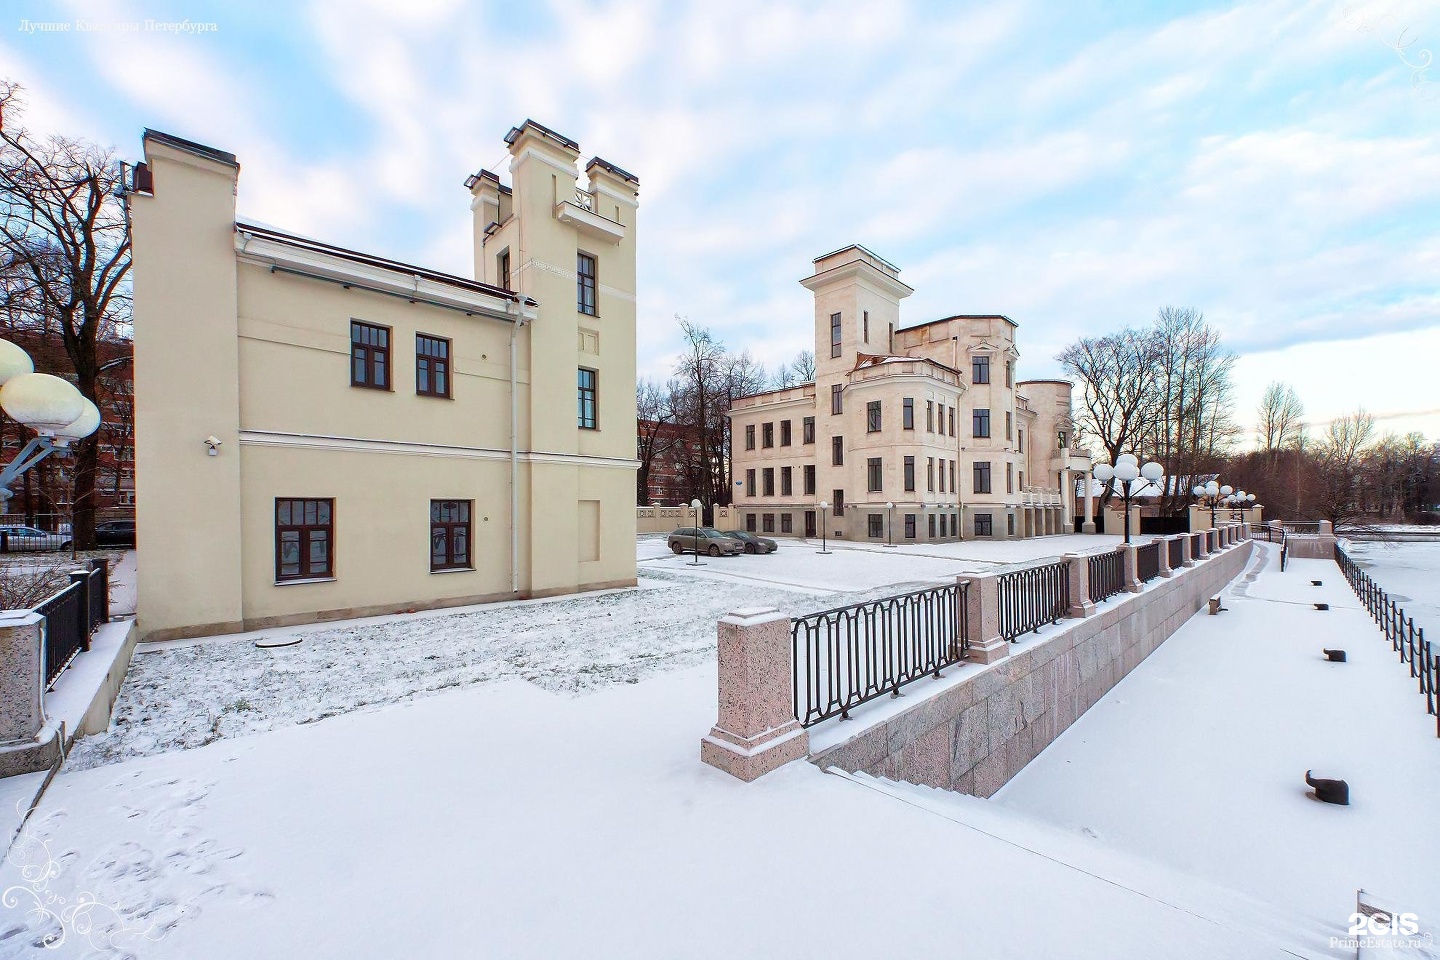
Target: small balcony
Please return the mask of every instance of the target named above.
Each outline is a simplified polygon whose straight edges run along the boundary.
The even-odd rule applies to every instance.
[[[589,192],[576,189],[573,200],[563,200],[557,204],[554,211],[557,220],[574,226],[579,232],[608,243],[617,244],[624,240],[626,233],[625,226],[598,213],[595,195]]]

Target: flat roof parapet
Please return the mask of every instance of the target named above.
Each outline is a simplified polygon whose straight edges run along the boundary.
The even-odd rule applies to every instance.
[[[239,170],[238,158],[233,154],[189,140],[148,128],[144,128],[141,141],[154,141],[188,153],[231,166]]]
[[[551,141],[567,149],[578,153],[580,148],[577,142],[545,126],[527,118],[520,126],[511,128],[503,140],[508,145],[513,145],[524,134],[527,129],[534,131],[538,136]]]

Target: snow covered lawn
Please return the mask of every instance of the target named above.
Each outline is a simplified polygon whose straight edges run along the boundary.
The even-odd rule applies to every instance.
[[[1365,613],[1331,560],[1292,560],[1286,573],[1278,572],[1276,548],[1260,545],[1270,564],[1256,579],[1241,578],[1224,594],[1225,613],[1191,619],[993,798],[1006,806],[1097,837],[1102,841],[1302,912],[1340,924],[1354,908],[1356,888],[1363,888],[1419,915],[1423,929],[1440,938],[1440,739],[1409,672]],[[1302,778],[1308,768],[1318,777],[1347,779],[1352,803],[1347,807],[1326,805],[1310,797]],[[1346,649],[1348,663],[1327,662],[1321,648]],[[1316,600],[1330,603],[1327,613],[1312,608]]]

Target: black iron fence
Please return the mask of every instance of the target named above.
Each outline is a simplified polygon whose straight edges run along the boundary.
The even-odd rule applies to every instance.
[[[1167,541],[1167,552],[1168,564],[1172,571],[1181,568],[1184,562],[1184,544],[1182,539],[1178,538],[1173,538]]]
[[[1334,559],[1354,592],[1382,630],[1403,664],[1408,665],[1411,678],[1417,681],[1418,690],[1425,698],[1427,713],[1437,718],[1437,737],[1440,737],[1440,680],[1440,664],[1430,642],[1425,639],[1423,627],[1417,628],[1412,618],[1336,544]]]
[[[0,554],[71,550],[71,519],[68,514],[6,513],[0,515]]]
[[[1013,641],[1026,632],[1037,631],[1044,625],[1055,623],[1066,616],[1069,608],[1069,566],[1065,561],[1031,567],[1002,574],[997,577],[999,597],[999,628],[1003,640]]]
[[[108,568],[104,560],[92,560],[87,571],[70,573],[71,584],[39,604],[34,610],[44,618],[44,646],[45,678],[47,689],[52,688],[59,677],[79,653],[90,648],[90,637],[97,626],[109,620],[108,585]]]
[[[1144,583],[1158,577],[1160,572],[1160,543],[1152,541],[1153,542],[1136,547],[1136,556],[1137,578],[1139,582]]]
[[[1320,532],[1320,523],[1316,521],[1283,521],[1283,529],[1288,535],[1311,536],[1318,536]]]
[[[1090,555],[1087,559],[1088,573],[1088,593],[1090,601],[1097,604],[1110,597],[1121,593],[1124,588],[1124,574],[1123,557],[1119,550]]]
[[[887,693],[899,697],[899,687],[926,676],[939,677],[941,669],[965,659],[969,641],[965,610],[970,584],[969,580],[825,611],[794,619],[791,628],[794,659],[795,715],[805,727],[836,715],[847,719],[851,708]]]
[[[1283,544],[1285,537],[1285,527],[1266,525],[1260,526],[1252,527],[1252,538],[1264,540],[1273,543],[1279,543]]]

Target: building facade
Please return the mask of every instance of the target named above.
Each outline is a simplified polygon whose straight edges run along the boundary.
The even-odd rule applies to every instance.
[[[900,301],[912,293],[894,266],[857,244],[816,259],[813,274],[801,282],[814,294],[816,381],[737,399],[730,409],[735,500],[747,530],[816,537],[823,522],[828,537],[892,543],[1037,536],[1073,530],[1070,498],[1061,495],[1089,462],[1071,455],[1071,386],[1067,381],[1019,381],[1015,322],[1003,316],[959,315],[908,327],[900,326]]]
[[[461,278],[307,239],[235,217],[239,164],[231,154],[148,130],[130,204],[133,246],[139,632],[149,640],[634,584],[635,286],[637,179],[605,160],[591,159],[580,184],[578,144],[530,120],[508,134],[511,184],[485,169],[466,180],[474,225],[474,278]]]

